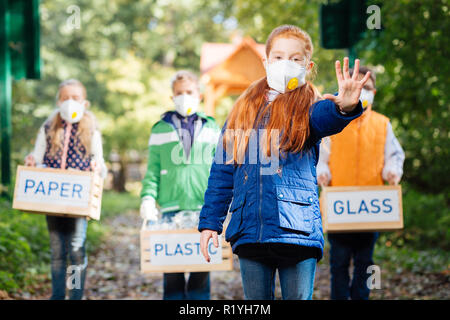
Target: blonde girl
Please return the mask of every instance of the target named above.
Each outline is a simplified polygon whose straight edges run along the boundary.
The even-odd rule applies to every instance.
[[[73,170],[97,171],[105,178],[107,170],[103,158],[101,135],[97,127],[94,115],[87,110],[90,104],[87,98],[86,89],[80,81],[72,79],[62,82],[59,86],[56,99],[57,108],[41,127],[36,140],[34,151],[26,157],[25,162],[26,166],[35,166]],[[51,299],[65,299],[66,291],[66,274],[77,277],[67,289],[69,289],[69,299],[82,299],[86,274],[87,260],[85,242],[86,238],[87,222],[85,218],[75,218],[51,216],[46,216],[50,238],[51,256],[52,294]],[[70,261],[70,266],[67,265],[67,257]]]

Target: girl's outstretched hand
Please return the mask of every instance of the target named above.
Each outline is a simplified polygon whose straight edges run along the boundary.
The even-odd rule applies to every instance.
[[[336,74],[339,88],[338,95],[336,96],[329,94],[324,94],[323,98],[333,101],[339,107],[341,111],[347,112],[351,112],[355,108],[358,103],[360,95],[362,88],[369,78],[370,76],[370,72],[365,73],[364,79],[358,80],[359,68],[359,59],[355,60],[353,76],[350,76],[349,69],[349,60],[347,56],[344,59],[343,73],[341,70],[341,66],[339,60],[335,62]]]
[[[216,248],[219,246],[218,235],[217,231],[216,231],[205,229],[206,230],[202,230],[200,240],[200,248],[202,253],[204,257],[207,262],[210,262],[210,257],[208,253],[208,247],[209,239],[211,238],[213,239],[213,243]]]

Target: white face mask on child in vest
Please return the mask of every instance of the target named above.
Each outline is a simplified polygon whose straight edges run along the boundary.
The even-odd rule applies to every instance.
[[[281,93],[293,90],[305,84],[306,83],[305,78],[307,73],[306,68],[292,61],[288,60],[279,60],[269,64],[265,61],[265,66],[267,77],[268,86],[273,89]]]
[[[373,104],[374,99],[374,95],[373,91],[369,90],[362,89],[361,92],[359,100],[361,100],[362,105],[364,109]]]
[[[175,104],[176,110],[178,113],[184,117],[194,114],[198,109],[199,103],[200,103],[199,99],[187,94],[183,94],[174,97],[173,100]]]
[[[79,122],[82,118],[84,114],[85,108],[85,106],[81,103],[72,99],[68,99],[61,103],[60,108],[60,114],[63,120],[64,119],[66,122],[71,123],[75,123]]]

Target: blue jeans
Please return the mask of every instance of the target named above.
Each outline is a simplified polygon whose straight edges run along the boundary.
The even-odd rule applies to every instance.
[[[184,273],[163,273],[163,299],[166,300],[210,300],[210,276],[209,272],[191,272],[188,276],[187,286]],[[171,223],[172,219],[179,211],[172,211],[170,212],[166,212],[162,214],[161,222]]]
[[[83,295],[87,263],[87,258],[85,245],[87,226],[87,220],[84,218],[71,218],[65,217],[47,216],[47,224],[50,237],[51,259],[52,293],[51,300],[64,300],[66,292],[66,275],[68,275],[67,282],[67,286],[69,290],[69,300],[81,300]],[[67,257],[70,261],[70,267],[67,266]]]
[[[336,300],[346,300],[350,298],[353,300],[369,300],[370,289],[367,286],[367,281],[371,274],[367,272],[368,267],[374,264],[372,257],[375,244],[379,234],[367,232],[365,233],[350,233],[328,234],[328,240],[330,243],[330,260],[331,282],[331,299]],[[349,268],[351,258],[353,258],[354,267],[352,280],[350,284]]]
[[[243,284],[244,296],[245,300],[273,300],[275,288],[275,275],[277,268],[279,274],[282,296],[283,300],[311,300],[313,291],[314,280],[317,260],[314,258],[309,258],[301,261],[296,264],[280,266],[270,263],[266,263],[260,260],[256,260],[239,257],[241,275]]]
[[[210,300],[210,277],[209,272],[190,272],[186,287],[186,282],[184,273],[165,273],[163,277],[163,285],[164,289],[163,298],[165,300]]]

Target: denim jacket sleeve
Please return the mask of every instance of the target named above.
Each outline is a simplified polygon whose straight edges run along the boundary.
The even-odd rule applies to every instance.
[[[354,119],[360,116],[363,111],[361,102],[360,100],[354,110],[346,114],[342,114],[335,103],[330,100],[321,100],[313,104],[310,109],[310,134],[314,141],[315,142],[319,141],[321,138],[339,133]]]
[[[198,229],[200,232],[205,229],[213,230],[221,234],[223,230],[223,223],[226,217],[233,194],[233,182],[234,164],[226,164],[226,151],[223,147],[223,134],[227,124],[225,123],[220,136],[211,168],[206,193],[205,191],[204,202],[200,215]]]

